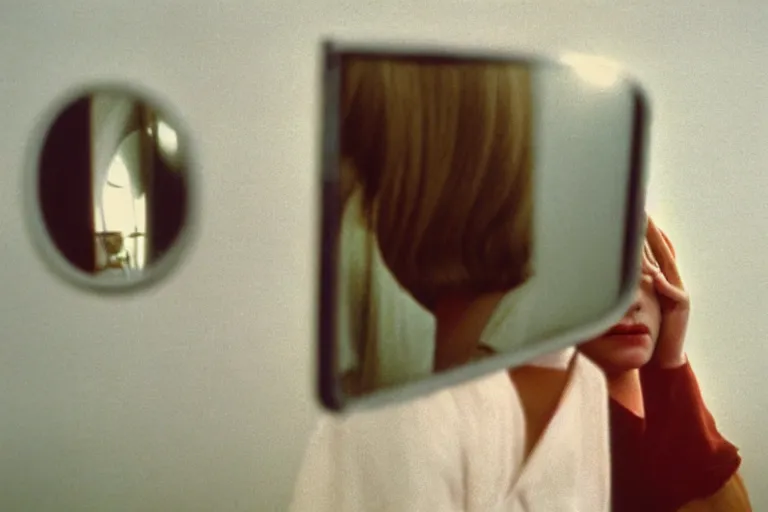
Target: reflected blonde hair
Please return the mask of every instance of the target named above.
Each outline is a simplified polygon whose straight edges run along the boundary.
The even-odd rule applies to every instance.
[[[530,275],[533,234],[533,152],[531,78],[526,65],[481,62],[347,56],[342,60],[341,135],[342,170],[341,191],[343,202],[356,185],[363,188],[366,217],[378,240],[384,260],[400,283],[428,308],[444,293],[453,291],[482,293],[509,290],[523,283]]]

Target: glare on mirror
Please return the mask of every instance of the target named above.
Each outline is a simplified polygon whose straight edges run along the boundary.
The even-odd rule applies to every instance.
[[[324,133],[330,133],[325,179],[334,192],[324,205],[326,215],[335,210],[337,223],[327,234],[327,242],[333,246],[331,299],[335,307],[330,342],[321,345],[334,353],[321,368],[344,397],[357,398],[419,380],[501,354],[520,354],[521,361],[563,347],[567,337],[587,330],[617,306],[635,269],[634,241],[642,223],[642,205],[635,200],[640,188],[642,167],[637,149],[643,131],[642,94],[612,66],[573,57],[570,62],[456,58],[387,54],[342,52],[328,63],[325,86],[327,107]]]
[[[621,79],[621,72],[618,64],[607,58],[598,56],[575,53],[567,53],[560,59],[563,63],[569,66],[580,76],[586,81],[599,87],[609,88],[615,85]]]
[[[79,96],[62,108],[46,133],[38,160],[37,197],[45,230],[53,245],[70,265],[81,274],[98,281],[137,283],[177,245],[187,224],[190,186],[188,147],[179,129],[165,112],[151,102],[132,93],[118,89],[99,89]]]

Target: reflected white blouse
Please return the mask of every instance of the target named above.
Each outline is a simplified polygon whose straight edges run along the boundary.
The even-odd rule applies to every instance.
[[[431,313],[422,307],[397,281],[384,262],[377,243],[371,239],[367,227],[363,224],[362,205],[362,193],[358,190],[349,199],[343,213],[339,250],[337,329],[339,370],[344,373],[362,364],[355,348],[355,340],[372,339],[376,346],[377,383],[382,386],[403,384],[432,373],[434,356],[435,320]],[[368,334],[363,332],[363,308],[368,305],[364,297],[366,279],[370,286],[368,299],[371,307],[368,311],[370,325]]]

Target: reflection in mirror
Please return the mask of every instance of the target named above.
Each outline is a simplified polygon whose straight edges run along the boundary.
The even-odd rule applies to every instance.
[[[69,263],[82,274],[116,283],[139,282],[179,241],[188,216],[189,183],[187,149],[179,130],[162,110],[134,94],[116,89],[104,89],[81,95],[62,109],[46,134],[38,163],[38,199],[44,225],[53,244]]]
[[[517,364],[588,338],[627,298],[637,274],[637,250],[643,229],[641,152],[645,107],[639,88],[612,68],[586,60],[567,65],[523,59],[454,57],[329,49],[325,73],[326,114],[325,233],[324,298],[334,306],[325,310],[322,348],[331,356],[321,357],[321,392],[326,405],[339,410],[343,403],[504,354],[518,356]]]

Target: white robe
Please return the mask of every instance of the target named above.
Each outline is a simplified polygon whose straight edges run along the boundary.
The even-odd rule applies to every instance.
[[[311,439],[297,483],[291,512],[575,512],[608,512],[610,508],[610,482],[607,395],[604,379],[599,369],[581,355],[576,355],[571,375],[556,413],[528,459],[524,463],[525,422],[519,398],[505,371],[405,403],[339,417],[325,416]]]

